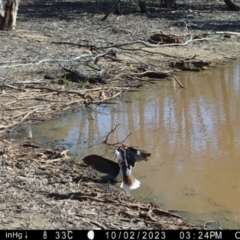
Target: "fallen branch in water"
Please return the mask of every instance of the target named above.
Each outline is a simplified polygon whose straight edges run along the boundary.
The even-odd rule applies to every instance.
[[[120,124],[116,124],[107,135],[105,141],[104,139],[103,143],[110,145],[112,144],[107,143],[108,139],[111,133],[112,134]]]

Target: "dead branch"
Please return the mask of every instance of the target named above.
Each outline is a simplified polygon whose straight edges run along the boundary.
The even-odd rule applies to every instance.
[[[163,210],[157,207],[154,207],[153,210],[153,212],[162,214],[170,216],[173,216],[180,219],[182,219],[184,218],[179,215],[172,213],[168,211]]]
[[[210,61],[205,61],[190,59],[183,59],[185,60],[181,60],[172,62],[169,63],[169,66],[183,70],[188,71],[199,71],[208,69],[214,64]]]
[[[170,73],[169,72],[169,76],[174,78],[175,80],[181,88],[185,88],[180,82],[176,76]]]
[[[96,103],[107,102],[107,101],[115,98],[120,95],[121,95],[122,91],[119,91],[119,92],[112,96],[111,97],[100,100],[93,100],[92,103]]]
[[[76,46],[80,48],[80,47],[84,47],[94,49],[97,47],[95,45],[85,44],[78,44],[70,42],[50,42],[53,44],[57,44],[64,45],[62,44],[67,45],[71,45]]]
[[[53,89],[46,87],[38,87],[30,86],[26,86],[26,88],[34,89],[45,90],[52,92],[65,93],[75,94],[81,96],[83,98],[85,98],[85,94],[78,91],[70,90],[72,91],[67,90],[63,90]],[[84,90],[80,90],[83,92],[84,92]]]
[[[159,72],[161,71],[144,71],[146,72],[138,73],[131,73],[131,75],[146,77],[151,78],[165,78],[169,76],[169,72],[163,71]]]
[[[203,228],[205,230],[209,230],[209,227],[208,229],[207,225],[213,223],[218,223],[215,221],[208,221],[204,223]]]
[[[97,47],[98,49],[107,48],[120,47],[129,45],[140,44],[144,45],[148,47],[159,48],[157,47],[162,47],[179,46],[185,46],[192,42],[202,41],[211,40],[213,39],[211,38],[203,38],[201,39],[192,39],[185,41],[187,42],[182,43],[178,43],[162,44],[151,44],[151,43],[140,40],[138,40],[130,42],[120,43],[112,45],[106,46]]]
[[[69,62],[72,60],[64,59],[43,59],[43,60],[29,61],[28,63],[16,64],[15,65],[7,64],[8,63],[12,63],[17,62],[22,60],[16,60],[4,62],[0,62],[0,68],[5,68],[20,67],[24,67],[33,65],[37,65],[48,62]],[[25,62],[27,61],[22,61]]]
[[[105,53],[99,54],[95,57],[94,58],[93,63],[96,64],[97,64],[98,60],[102,57],[106,57],[112,59],[114,61],[122,62],[120,61],[122,60],[119,60],[116,56],[116,52],[115,52],[112,50],[106,52]]]
[[[25,143],[21,146],[26,147],[37,148],[41,148],[39,147],[41,146],[34,143]]]
[[[108,144],[110,143],[107,143],[109,137],[111,133],[112,134],[120,124],[116,124],[107,135],[104,141],[103,142],[103,143]]]
[[[143,74],[144,77],[144,73],[146,75],[157,77],[155,76],[168,77],[166,76],[173,77],[178,84],[181,88],[185,88],[183,86],[178,79],[178,78],[169,72],[163,71],[159,71],[154,65],[150,64],[148,64],[138,59],[137,59],[134,57],[127,54],[126,55],[136,60],[137,61],[138,61],[145,65],[154,69],[156,71],[154,72],[147,71],[143,73],[138,73],[139,75]],[[137,75],[136,73],[135,75]]]
[[[103,77],[99,75],[95,77],[92,77],[80,72],[80,70],[71,69],[67,68],[60,64],[60,63],[59,61],[59,65],[66,71],[73,75],[72,77],[71,75],[71,79],[76,79],[76,82],[82,81],[86,81],[90,83],[102,83],[106,84],[106,80],[102,78]]]
[[[118,48],[124,46],[132,45],[137,44],[141,44],[148,47],[156,48],[163,47],[180,46],[185,46],[192,42],[202,41],[211,40],[213,39],[211,38],[203,38],[199,39],[190,39],[186,41],[183,43],[177,43],[163,44],[157,43],[159,44],[152,44],[148,42],[140,40],[132,41],[123,43],[119,43],[111,45],[101,46],[92,45],[90,46],[96,49],[100,49],[113,48],[115,47]],[[68,44],[72,45],[72,43],[68,42],[53,42],[51,43],[60,44]],[[90,47],[89,45],[75,44],[74,45],[81,47],[85,46],[86,47]]]
[[[161,55],[165,57],[177,58],[177,56],[175,56],[159,52],[146,50],[141,48],[124,48],[120,47],[121,50],[130,51],[140,51],[149,53],[159,55]]]
[[[4,83],[0,85],[2,88],[5,87],[15,89],[22,91],[27,91],[25,89],[19,88],[9,84]]]
[[[99,222],[91,220],[90,223],[91,223],[97,226],[98,227],[99,227],[103,230],[109,229],[107,228],[109,227],[102,225],[104,224],[100,224]]]

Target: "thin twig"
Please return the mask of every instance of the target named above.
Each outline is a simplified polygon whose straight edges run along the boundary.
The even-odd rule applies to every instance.
[[[105,141],[104,139],[103,143],[108,144],[107,142],[110,135],[111,134],[113,133],[120,124],[116,124],[107,135]]]

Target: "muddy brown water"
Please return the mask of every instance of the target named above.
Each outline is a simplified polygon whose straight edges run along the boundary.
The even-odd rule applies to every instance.
[[[143,201],[154,201],[164,209],[180,211],[177,213],[196,223],[201,223],[212,221],[225,228],[235,229],[240,228],[240,124],[240,61],[233,61],[230,65],[199,73],[186,72],[178,74],[179,78],[186,89],[181,89],[171,81],[163,81],[156,84],[149,84],[138,92],[124,93],[118,104],[97,106],[57,119],[32,126],[33,138],[38,141],[51,142],[63,145],[70,149],[72,155],[76,156],[80,159],[86,155],[94,153],[113,159],[111,150],[101,143],[111,128],[116,124],[120,123],[115,132],[108,138],[111,143],[121,141],[131,132],[125,143],[148,150],[152,155],[149,162],[140,162],[133,171],[134,175],[141,181],[141,187],[130,193]]]

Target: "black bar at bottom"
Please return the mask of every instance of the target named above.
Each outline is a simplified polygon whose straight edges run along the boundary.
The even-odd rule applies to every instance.
[[[225,240],[234,239],[240,239],[240,230],[176,230],[121,230],[123,231],[106,230],[47,230],[0,230],[0,239],[3,240],[17,239],[22,240],[72,240],[91,240],[95,239],[100,240],[116,240],[121,239],[125,240],[130,239],[138,240],[137,239],[155,240],[155,239],[159,240],[163,239],[170,240],[176,239],[174,240],[202,240],[206,239],[210,240],[215,239],[221,239]]]

